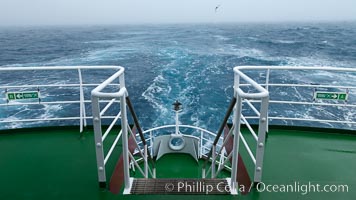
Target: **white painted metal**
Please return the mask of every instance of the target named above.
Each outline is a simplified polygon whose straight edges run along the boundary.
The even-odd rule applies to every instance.
[[[213,145],[212,148],[212,162],[213,164],[211,166],[211,178],[215,178],[215,170],[216,156],[216,145]]]
[[[240,131],[239,135],[241,138],[241,140],[245,147],[250,157],[254,164],[256,164],[256,159],[251,150],[242,133]]]
[[[233,152],[231,152],[227,157],[225,156],[224,155],[222,160],[224,160],[224,162],[220,164],[219,162],[219,167],[216,173],[216,177],[223,169],[230,169],[230,170],[232,169],[227,166],[227,162],[229,161],[232,156]]]
[[[104,162],[105,166],[112,153],[118,142],[121,137],[122,133],[122,129],[116,137],[113,143],[110,148],[110,149],[105,157]]]
[[[112,99],[111,99],[105,107],[101,110],[100,115],[101,116],[103,116],[105,113],[115,101],[117,99],[114,98]]]
[[[175,121],[176,125],[175,130],[175,134],[178,135],[179,133],[179,116],[178,111],[175,111]]]
[[[242,108],[242,98],[240,97],[238,92],[237,92],[235,97],[237,98],[237,101],[235,105],[234,112],[234,117],[233,122],[234,128],[233,133],[234,137],[233,146],[232,154],[233,152],[232,158],[231,184],[233,190],[237,189],[238,185],[236,181],[237,179],[237,175],[238,157],[239,151],[240,127],[241,129],[240,125]],[[235,90],[237,89],[236,87]]]
[[[216,135],[216,134],[212,132],[207,130],[200,127],[188,125],[179,125],[178,123],[178,128],[187,128],[195,130],[200,132],[200,146],[199,148],[201,153],[200,154],[202,157],[203,153],[203,149],[208,149],[208,148],[203,146],[203,140],[209,142],[210,142],[210,138],[214,138]],[[151,148],[152,151],[153,137],[153,132],[156,131],[160,131],[160,130],[176,128],[176,124],[174,125],[166,125],[153,128],[143,131],[143,135],[144,134],[150,133],[150,137],[145,140],[150,141],[151,141],[150,146],[147,148]],[[218,149],[221,149],[221,145],[219,144],[217,144]],[[138,142],[138,144],[141,144],[143,142]],[[152,153],[151,155],[153,155]],[[208,135],[205,135],[206,134]]]
[[[260,113],[256,108],[251,102],[251,100],[245,99],[244,98],[244,102],[246,102],[255,113],[259,118],[260,114]]]
[[[129,153],[129,155],[130,159],[131,159],[138,170],[140,171],[141,175],[145,177],[145,173],[144,172],[141,168],[138,163],[135,159],[131,153]],[[126,186],[125,184],[125,188],[126,190]],[[142,157],[141,159],[143,159]],[[125,183],[126,185],[126,182]]]
[[[80,132],[84,131],[83,130],[83,127],[86,126],[86,121],[85,117],[86,117],[85,107],[84,98],[83,83],[81,69],[78,68],[79,85],[80,95]]]
[[[27,84],[21,85],[1,85],[0,89],[24,89],[33,88],[51,88],[52,91],[54,91],[58,88],[78,88],[79,94],[79,101],[67,101],[63,99],[57,99],[53,101],[41,101],[35,102],[31,101],[25,102],[14,101],[6,103],[0,104],[0,107],[7,106],[15,106],[34,105],[38,104],[47,105],[53,105],[60,104],[58,105],[73,104],[79,104],[79,114],[75,116],[67,117],[62,117],[40,118],[14,119],[10,118],[8,119],[0,120],[0,123],[31,122],[48,121],[71,120],[78,120],[80,125],[80,132],[82,132],[84,127],[87,125],[87,119],[92,119],[92,116],[87,116],[86,113],[85,103],[90,103],[90,100],[85,100],[84,89],[86,87],[95,87],[100,84],[96,84],[90,83],[84,84],[82,76],[83,72],[82,70],[98,70],[96,69],[105,70],[110,70],[121,71],[124,69],[119,66],[46,66],[42,67],[0,67],[0,73],[6,72],[21,71],[27,72],[25,71],[66,71],[70,70],[72,71],[76,70],[78,73],[78,77],[79,81],[77,85],[72,83],[68,84],[65,83],[61,84],[43,84],[31,85]],[[100,103],[105,102],[101,99]],[[107,118],[107,115],[102,117]],[[119,85],[117,84],[110,84],[113,85]]]
[[[244,99],[244,101],[252,110],[257,116],[243,116],[240,112],[236,112],[240,117],[240,114],[244,123],[257,141],[256,144],[256,152],[255,159],[252,152],[242,134],[240,136],[244,145],[255,164],[254,182],[260,182],[263,169],[263,158],[265,143],[265,137],[268,130],[268,120],[282,120],[303,121],[318,122],[335,123],[356,124],[354,121],[335,120],[331,120],[308,118],[296,118],[284,116],[268,116],[268,104],[272,103],[277,104],[302,105],[319,106],[333,106],[354,108],[356,105],[344,102],[340,103],[330,102],[332,103],[313,101],[309,102],[301,101],[273,100],[269,100],[268,90],[272,87],[293,87],[326,88],[331,88],[346,89],[347,93],[351,89],[356,89],[356,86],[352,85],[329,85],[307,84],[303,83],[299,84],[270,83],[270,74],[276,70],[297,70],[314,71],[319,70],[337,72],[356,72],[356,68],[317,67],[291,66],[240,66],[234,68],[235,75],[234,84],[234,95]],[[243,70],[266,70],[266,82],[260,84],[256,82],[243,73]],[[259,119],[258,129],[258,135],[255,134],[248,121],[248,119]],[[248,93],[243,91],[246,86],[250,87],[252,86],[257,92]],[[255,104],[260,104],[260,112],[256,109]],[[242,79],[246,82],[244,84],[240,84],[240,79]],[[232,177],[235,170],[233,165],[232,170]],[[261,87],[265,87],[265,92]],[[235,121],[235,123],[240,123],[240,121]]]
[[[267,125],[268,119],[267,121],[268,113],[268,112],[269,96],[262,98],[260,114],[258,130],[258,138],[256,150],[256,161],[255,165],[254,182],[256,183],[261,182],[262,175],[263,163],[265,144],[265,140],[267,129]]]
[[[102,137],[101,122],[100,115],[99,98],[94,96],[92,96],[92,108],[93,118],[94,134],[95,142],[96,158],[97,162],[98,178],[100,183],[106,183],[106,179],[105,164],[104,159],[105,161],[103,146]]]
[[[96,152],[97,159],[97,163],[99,170],[98,174],[99,178],[99,182],[103,182],[106,183],[105,170],[105,165],[109,159],[121,135],[122,137],[122,150],[124,159],[124,173],[125,189],[128,189],[130,185],[129,168],[130,164],[129,161],[129,157],[132,156],[128,150],[128,128],[126,106],[126,97],[128,94],[125,87],[123,76],[124,68],[119,68],[118,72],[115,73],[110,77],[102,83],[92,90],[91,94],[92,98],[93,116],[94,116],[93,120],[95,139],[97,145]],[[101,117],[113,103],[116,102],[116,98],[120,100],[120,110],[104,134],[102,136]],[[103,142],[116,123],[119,118],[121,118],[121,130],[114,142],[111,146],[109,152],[104,159]],[[107,86],[117,79],[118,77],[120,84],[116,92],[106,93],[102,92]],[[100,112],[99,99],[110,99],[109,103],[106,105],[102,111]]]
[[[266,70],[266,79],[265,83],[261,83],[260,85],[266,88],[275,87],[279,87],[312,88],[325,88],[346,90],[347,93],[351,90],[355,90],[356,88],[355,84],[350,83],[350,85],[332,85],[332,82],[330,85],[314,83],[308,84],[302,83],[298,84],[273,83],[269,83],[270,79],[270,74],[275,71],[286,71],[290,70],[299,71],[304,71],[309,73],[315,71],[327,71],[337,73],[356,73],[356,68],[343,68],[337,67],[319,66],[315,67],[295,66],[239,66],[234,68],[234,72],[239,71],[241,74],[243,70]],[[343,102],[335,103],[337,102],[313,101],[311,100],[310,102],[298,100],[299,101],[273,100],[269,100],[269,104],[280,104],[297,105],[320,106],[344,107],[351,108],[356,108],[356,104],[351,104],[348,102]],[[356,122],[352,121],[341,120],[304,118],[281,116],[267,116],[269,121],[273,120],[300,121],[305,121],[316,122],[329,123],[356,124]],[[251,85],[250,82],[242,84],[237,85],[242,88]],[[261,101],[253,100],[249,100],[248,104],[257,102]],[[235,82],[239,79],[235,78]]]
[[[316,66],[312,67],[302,66],[238,66],[234,67],[234,72],[244,70],[257,70],[261,69],[280,70],[312,70],[331,71],[350,72],[356,72],[356,68],[346,68],[340,67],[322,66]]]
[[[249,130],[252,135],[257,142],[258,138],[258,137],[255,132],[251,126],[248,122],[246,118],[245,119],[244,115],[241,114],[241,117],[243,121]]]
[[[107,129],[102,137],[103,142],[105,140],[107,136],[110,132],[118,120],[121,116],[121,111],[120,111],[111,123]]]
[[[253,162],[255,165],[254,182],[261,182],[263,160],[265,135],[267,130],[268,112],[269,97],[268,86],[269,78],[270,74],[270,70],[267,70],[266,81],[265,88],[243,73],[239,67],[235,67],[234,70],[235,75],[234,88],[234,95],[237,99],[236,107],[234,111],[234,120],[233,122],[235,127],[234,132],[233,161],[231,170],[231,185],[236,187],[237,168],[238,160],[239,146],[240,138]],[[247,104],[255,113],[259,119],[258,128],[258,135],[254,132],[249,123],[246,117],[242,116],[242,106],[244,100]],[[246,125],[253,136],[257,141],[257,145],[256,156],[254,156],[246,141],[240,131],[241,119]],[[240,83],[240,79],[243,79],[248,85],[253,87],[257,92],[244,92]],[[250,98],[251,99],[259,100],[256,102],[261,102],[260,107],[260,111],[258,111],[254,105],[250,102]]]
[[[203,152],[203,140],[202,139],[204,135],[204,132],[202,131],[200,131],[200,142],[199,140],[200,149],[199,158],[202,158]]]
[[[33,70],[37,71],[50,70],[69,70],[86,69],[113,69],[120,70],[124,69],[123,67],[119,66],[49,66],[31,67],[11,67],[1,66],[0,69],[0,71],[28,71]]]
[[[151,152],[150,150],[150,155],[153,155],[154,151],[153,153],[153,138],[152,131],[149,132],[150,138],[150,146]]]
[[[126,88],[122,88],[119,90],[124,92],[120,92],[117,94],[122,94],[122,96],[120,96],[120,100],[121,120],[121,126],[123,134],[122,139],[122,153],[124,164],[124,175],[125,189],[127,189],[128,188],[130,184],[129,163],[128,138],[128,129],[127,131],[128,122],[127,124],[126,97],[127,93]],[[102,95],[104,94],[100,94],[100,91],[98,91],[98,94]],[[94,89],[92,93],[93,93],[95,89]],[[97,86],[100,87],[100,86],[101,85]]]
[[[148,156],[147,151],[148,153],[147,145],[144,145],[144,155],[143,160],[144,158],[144,163],[145,175],[144,173],[145,178],[148,178]]]
[[[255,165],[254,182],[260,182],[262,176],[265,133],[268,129],[268,120],[303,120],[319,122],[356,124],[356,122],[332,120],[292,118],[288,117],[268,117],[268,103],[311,105],[326,106],[342,106],[351,108],[356,107],[356,105],[343,103],[344,104],[319,102],[310,102],[275,100],[269,100],[269,93],[268,91],[270,87],[296,87],[325,88],[356,89],[356,86],[342,86],[303,84],[291,84],[269,83],[270,77],[270,73],[275,70],[322,70],[338,72],[356,72],[356,69],[328,67],[270,66],[241,66],[234,68],[234,95],[238,100],[234,110],[234,115],[233,119],[234,127],[232,130],[234,133],[234,151],[227,158],[220,152],[220,162],[216,160],[216,151],[221,152],[224,147],[226,141],[221,145],[217,144],[213,149],[212,165],[206,174],[204,168],[204,178],[211,171],[212,177],[215,177],[222,170],[222,161],[226,162],[226,159],[232,156],[233,160],[231,171],[231,185],[236,186],[237,165],[240,137],[249,154]],[[85,103],[90,102],[84,99],[84,92],[83,87],[90,86],[96,86],[96,84],[83,84],[82,77],[82,69],[114,69],[118,71],[102,83],[92,90],[93,123],[94,125],[98,175],[100,182],[106,182],[105,171],[105,166],[118,141],[122,135],[123,144],[125,184],[126,190],[130,183],[128,158],[131,157],[136,167],[138,165],[137,161],[128,151],[128,129],[125,97],[128,95],[125,87],[124,68],[117,66],[81,66],[77,67],[71,66],[65,66],[63,67],[20,67],[0,68],[0,71],[53,70],[78,70],[79,84],[27,85],[25,87],[29,88],[46,87],[79,87],[80,97],[79,101],[69,101],[41,102],[41,104],[80,104],[80,112],[78,117],[39,119],[7,120],[0,121],[0,123],[17,122],[33,122],[47,120],[80,120],[80,130],[82,131],[87,119],[92,117],[86,116],[85,109]],[[147,152],[150,147],[152,154],[153,131],[164,129],[176,128],[175,134],[179,133],[179,127],[190,128],[200,132],[200,154],[202,157],[204,149],[209,149],[209,147],[203,146],[203,141],[210,141],[210,137],[216,137],[215,133],[209,131],[199,127],[187,125],[180,125],[178,121],[178,114],[176,114],[176,124],[157,127],[145,131],[142,133],[149,133],[150,146],[145,146],[143,159],[145,163],[145,167],[144,172],[140,169],[145,176],[148,177],[148,172],[155,178],[155,168],[152,172],[147,163]],[[116,123],[121,115],[121,120],[122,130],[116,138],[107,155],[104,158],[103,142]],[[241,120],[246,125],[255,139],[257,140],[256,155],[254,156],[246,141],[240,131]],[[250,70],[266,70],[266,81],[261,85],[242,72],[247,69]],[[114,102],[120,102],[120,113],[115,116],[104,116],[105,112],[112,106]],[[257,116],[245,116],[241,115],[243,102],[247,103]],[[108,119],[106,118],[114,119],[104,134],[102,136],[101,123],[101,119]],[[258,136],[253,130],[247,119],[259,119],[259,123]],[[13,106],[38,104],[38,102],[17,102],[6,104],[0,104],[0,106]],[[112,92],[101,92],[109,85],[114,85],[119,86],[118,91]],[[248,92],[243,89],[247,86],[252,87],[258,92]],[[0,88],[20,88],[24,86],[0,86]],[[100,111],[99,103],[107,102],[104,108]],[[219,168],[215,171],[215,162],[220,163]],[[260,110],[256,109],[255,103],[260,104]],[[244,82],[244,84],[239,83],[241,78]],[[113,83],[118,79],[120,83]],[[143,150],[138,150],[141,154]]]

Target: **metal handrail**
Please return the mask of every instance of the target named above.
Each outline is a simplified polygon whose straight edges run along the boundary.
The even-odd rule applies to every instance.
[[[114,69],[121,70],[124,68],[120,66],[49,66],[31,67],[13,67],[1,66],[0,69],[0,71],[20,71],[39,70],[67,70],[86,69]]]
[[[216,134],[212,132],[207,130],[200,127],[188,125],[184,125],[180,124],[178,126],[184,128],[190,128],[205,132],[206,133],[210,134],[208,135],[216,136]],[[176,125],[165,125],[157,127],[156,127],[143,131],[144,134],[149,132],[158,130],[168,128],[172,128],[176,127]]]
[[[79,79],[79,83],[66,83],[60,84],[56,83],[52,84],[39,84],[35,85],[31,84],[11,85],[1,85],[0,89],[5,89],[5,93],[10,89],[24,88],[26,89],[31,88],[35,88],[40,92],[39,88],[54,88],[58,87],[69,88],[74,87],[79,89],[79,100],[70,100],[56,99],[52,101],[50,100],[43,101],[40,97],[37,102],[31,101],[25,102],[27,101],[19,102],[20,101],[1,103],[0,107],[7,106],[15,107],[18,106],[39,105],[37,104],[46,105],[62,104],[64,105],[75,104],[79,104],[79,116],[60,117],[36,118],[16,119],[0,120],[0,123],[10,123],[23,122],[21,123],[44,121],[75,120],[79,120],[80,124],[80,132],[82,132],[84,127],[86,127],[87,123],[86,120],[92,117],[91,116],[87,116],[85,106],[85,104],[91,101],[84,99],[84,88],[91,87],[95,87],[100,84],[90,83],[83,83],[82,78],[83,72],[80,70],[101,70],[103,69],[122,70],[123,68],[119,66],[58,66],[22,67],[12,67],[0,66],[0,73],[6,72],[35,71],[56,71],[77,70],[77,76]],[[113,85],[118,85],[116,84],[110,84]],[[99,102],[102,103],[103,101]]]
[[[147,145],[140,125],[137,117],[132,104],[130,99],[129,96],[126,96],[126,102],[132,116],[134,120],[135,125],[138,131],[140,138],[143,143],[144,147],[145,146]],[[147,151],[147,155],[149,160],[152,165],[153,168],[155,168],[155,164],[153,160],[152,156],[151,156],[149,151]]]
[[[237,66],[233,68],[235,72],[238,70],[255,70],[262,69],[281,70],[316,70],[335,71],[345,71],[356,72],[356,68],[348,68],[340,67],[322,66],[316,66],[312,67],[302,66]]]
[[[205,161],[203,165],[203,173],[205,177],[205,170],[208,162],[213,154],[215,154],[214,150],[221,136],[225,126],[233,110],[235,105],[236,105],[236,100],[237,100],[234,96],[231,101],[227,111],[219,129],[214,140],[213,145],[209,152],[206,160]],[[215,161],[213,158],[212,165],[215,165]],[[223,147],[224,146],[220,147],[223,148]],[[212,174],[214,173],[213,171]]]
[[[261,85],[241,71],[244,67],[236,67],[233,69],[234,73],[234,95],[237,99],[236,108],[234,111],[234,115],[233,124],[235,127],[233,131],[234,133],[233,149],[231,175],[231,180],[232,189],[236,190],[237,186],[237,173],[238,159],[240,138],[245,146],[251,158],[254,162],[255,166],[254,179],[253,177],[254,182],[261,182],[263,160],[264,150],[264,146],[266,132],[268,128],[268,115],[269,93],[267,85],[266,88],[262,87]],[[256,142],[257,146],[256,152],[256,156],[254,156],[247,144],[241,132],[241,127],[242,121],[247,125],[250,131],[250,126],[247,120],[242,114],[242,104],[245,100],[247,103],[256,114],[259,121],[257,138]],[[252,86],[258,92],[244,92],[242,88],[241,89],[240,79],[242,79],[248,84],[243,84],[243,86]],[[249,99],[254,99],[261,103],[260,111],[256,110],[258,109],[249,102]],[[256,140],[256,135],[253,130],[251,133]],[[269,75],[265,78],[269,81]]]
[[[293,100],[269,100],[270,91],[269,87],[289,87],[312,88],[316,91],[316,88],[345,89],[347,95],[351,89],[356,89],[355,85],[348,86],[339,84],[340,85],[316,84],[311,83],[309,84],[303,83],[299,84],[283,83],[270,83],[270,74],[272,70],[298,70],[302,71],[311,70],[318,70],[334,72],[349,72],[354,73],[356,72],[356,68],[345,68],[322,66],[313,67],[297,66],[239,66],[234,68],[235,77],[234,88],[234,96],[238,96],[237,110],[233,124],[241,124],[241,119],[256,140],[256,153],[254,154],[240,131],[239,125],[235,133],[239,138],[235,138],[234,145],[235,147],[235,141],[238,149],[233,151],[238,153],[239,141],[240,138],[249,155],[255,165],[254,182],[258,182],[261,181],[265,140],[265,134],[268,127],[268,120],[288,120],[299,121],[322,122],[339,123],[356,124],[356,122],[351,120],[348,121],[342,120],[311,118],[303,118],[283,116],[268,116],[267,108],[269,103],[276,104],[303,105],[318,106],[334,106],[352,108],[356,107],[356,104],[347,102],[340,103],[332,102],[316,102],[313,96],[312,102],[306,102],[306,100],[299,101]],[[266,70],[265,83],[258,83],[244,73],[244,70],[249,70],[249,72],[259,70]],[[259,119],[259,125],[258,134],[255,134],[247,119]],[[246,116],[242,115],[242,103],[246,103],[252,110],[252,115],[257,114],[254,116]],[[244,92],[244,89],[252,86],[258,92],[251,92],[253,93]],[[261,103],[260,112],[256,108],[255,103]],[[231,179],[233,180],[237,174],[233,174]],[[240,79],[244,79],[244,83],[240,83]],[[237,165],[237,161],[234,161],[233,165]],[[235,173],[234,169],[231,173]],[[232,182],[231,185],[236,184]]]
[[[310,88],[314,90],[314,91],[319,88],[335,89],[346,90],[344,93],[355,94],[356,85],[352,83],[347,85],[340,85],[342,84],[333,85],[326,83],[317,84],[312,82],[312,79],[310,84],[301,82],[302,83],[270,83],[270,73],[277,71],[289,70],[298,71],[318,71],[341,72],[343,73],[346,72],[346,76],[356,73],[356,68],[335,67],[325,66],[316,66],[312,67],[300,66],[238,66],[234,68],[235,72],[239,70],[242,74],[244,70],[248,70],[250,72],[254,70],[266,70],[266,81],[258,84],[263,87],[267,89],[271,87],[278,87],[283,88],[287,87],[304,88]],[[355,101],[333,102],[319,101],[311,98],[309,103],[306,99],[300,101],[291,99],[289,100],[276,100],[272,99],[268,101],[271,104],[294,105],[318,106],[333,107],[356,108]],[[343,124],[353,125],[356,124],[356,121],[348,119],[340,120],[336,120],[329,118],[315,117],[295,117],[275,115],[271,115],[267,117],[269,121],[273,120],[294,121],[304,121],[324,123]],[[251,103],[260,102],[255,100],[245,100],[249,105],[253,104]],[[239,85],[239,87],[244,87],[252,85],[248,83],[244,83]],[[248,118],[253,118],[255,117],[249,116]]]
[[[241,98],[252,99],[260,99],[266,97],[268,97],[269,94],[268,91],[259,84],[249,77],[239,70],[240,69],[236,67],[234,68],[235,78],[235,83],[237,87],[236,86],[235,90]],[[251,85],[258,91],[260,91],[257,93],[246,93],[241,89],[239,87],[240,82],[239,84],[240,77],[250,84]]]
[[[128,93],[125,87],[124,68],[120,67],[119,70],[91,91],[92,107],[93,118],[94,132],[96,148],[96,157],[97,163],[99,184],[101,188],[106,186],[106,177],[105,166],[120,137],[122,138],[124,163],[124,169],[125,187],[128,187],[129,177],[129,160],[130,154],[128,151],[128,128],[126,106],[126,97]],[[117,99],[120,103],[120,112],[116,116],[108,128],[103,135],[102,133],[101,120],[102,116],[106,111]],[[111,146],[108,154],[104,157],[103,141],[114,126],[114,125],[119,118],[121,118],[121,130],[114,142]],[[117,79],[119,79],[119,86],[118,91],[108,93],[102,91],[109,85]],[[99,104],[99,99],[106,99],[110,100],[108,104],[101,111]]]
[[[212,132],[207,130],[200,127],[189,125],[185,125],[179,124],[178,127],[181,128],[188,128],[199,131],[201,132],[200,137],[200,153],[201,157],[203,153],[202,149],[209,149],[201,144],[203,140],[207,141],[211,141],[205,138],[204,137],[204,133],[205,133],[214,137],[216,136],[216,134]],[[150,140],[152,141],[153,136],[151,133],[154,131],[162,130],[163,129],[176,128],[177,125],[165,125],[157,127],[156,127],[143,131],[143,135],[144,134],[150,133],[150,136],[144,140]],[[147,148],[152,148],[152,142],[150,146]],[[138,142],[138,144],[141,144],[143,142]],[[217,145],[218,147],[222,147],[218,144]]]

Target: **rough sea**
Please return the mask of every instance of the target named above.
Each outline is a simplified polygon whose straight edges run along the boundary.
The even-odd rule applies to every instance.
[[[337,22],[333,23],[292,23],[212,24],[181,24],[145,25],[87,26],[18,27],[0,27],[0,66],[18,67],[23,66],[113,65],[124,66],[126,85],[140,121],[144,129],[167,124],[174,124],[174,113],[171,105],[176,99],[183,103],[183,111],[180,115],[181,123],[199,126],[216,132],[223,118],[233,94],[233,67],[241,65],[261,65],[276,66],[280,65],[303,66],[313,66],[356,67],[356,22]],[[38,105],[36,106],[20,106],[16,109],[10,106],[0,107],[0,120],[25,118],[31,116],[41,117],[70,116],[78,112],[78,108],[59,105]],[[270,110],[271,115],[279,111],[290,117],[322,118],[356,121],[356,108],[323,108],[295,107],[288,109],[274,105]],[[34,72],[19,73],[0,73],[0,85],[9,84],[28,84],[37,79],[41,79],[48,83],[70,83],[70,74],[56,73],[38,77]],[[344,79],[342,74],[334,75],[326,71],[326,73],[301,75],[290,73],[281,74],[271,77],[285,83],[295,80],[316,84],[329,83],[331,79],[335,84],[356,84],[356,77]],[[277,124],[304,125],[355,129],[355,125],[343,125],[343,124],[272,121]],[[5,128],[48,125],[47,122],[36,122],[29,125],[20,123],[0,124],[0,130]],[[309,101],[313,91],[303,91],[293,90],[291,96]],[[74,95],[67,91],[60,90],[45,97],[54,99],[61,97]],[[85,76],[89,80],[100,80],[109,74],[101,75],[99,71]],[[355,104],[355,90],[351,90],[348,103]],[[0,91],[0,103],[6,103],[5,91]],[[277,96],[283,96],[288,91],[279,91]],[[317,82],[308,82],[315,75]],[[249,73],[253,77],[259,77],[258,73]],[[65,125],[79,122],[60,122]],[[305,92],[308,97],[301,97]]]

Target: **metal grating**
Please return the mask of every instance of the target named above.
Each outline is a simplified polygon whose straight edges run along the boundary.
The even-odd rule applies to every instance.
[[[144,178],[140,179],[134,179],[132,185],[130,194],[173,194],[177,195],[196,194],[206,194],[223,195],[230,194],[230,187],[226,179],[182,179],[147,179]]]

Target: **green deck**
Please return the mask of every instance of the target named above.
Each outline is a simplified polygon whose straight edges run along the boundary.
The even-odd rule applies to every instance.
[[[88,130],[82,137],[78,132],[78,128],[56,128],[5,131],[0,132],[0,199],[101,199],[168,199],[247,199],[356,199],[356,135],[334,134],[319,132],[274,129],[270,130],[266,147],[263,180],[264,184],[292,184],[296,182],[300,184],[308,184],[309,181],[315,184],[326,185],[339,184],[348,185],[348,192],[312,192],[302,196],[301,192],[258,192],[254,189],[249,195],[243,196],[185,195],[168,196],[164,195],[114,195],[107,191],[99,189],[97,179],[93,132]],[[169,154],[157,161],[157,177],[200,177],[201,169],[195,161],[188,156]],[[112,171],[117,160],[111,159],[106,171]],[[121,150],[121,144],[115,153],[114,157],[118,157]],[[244,158],[248,167],[250,166],[248,159]]]

